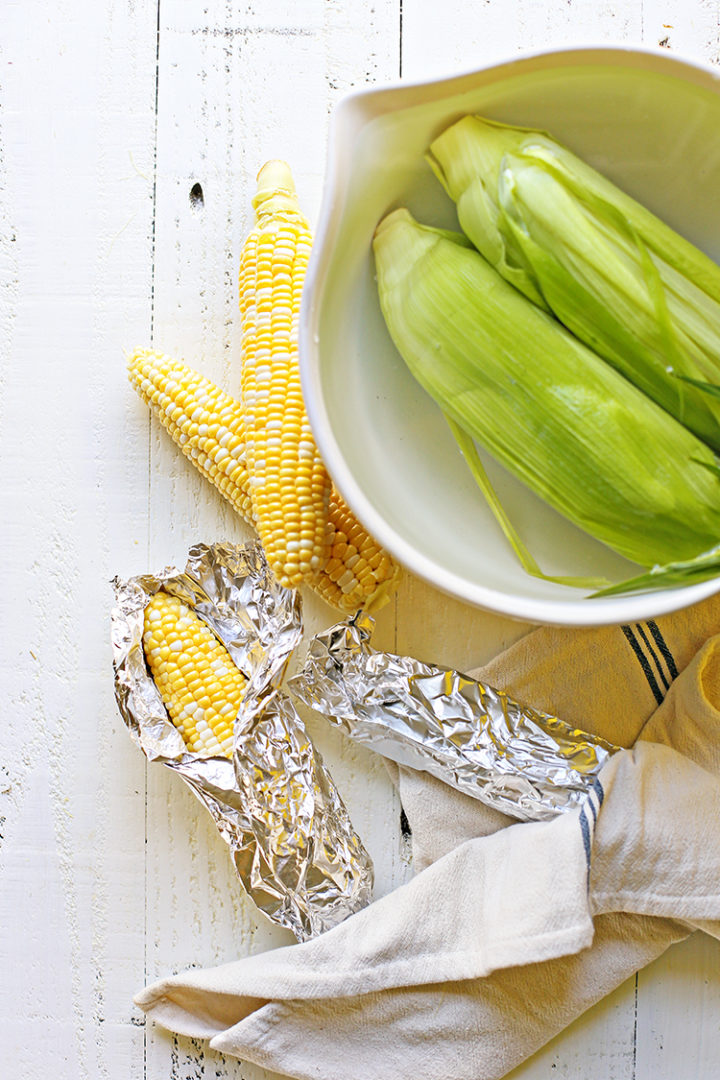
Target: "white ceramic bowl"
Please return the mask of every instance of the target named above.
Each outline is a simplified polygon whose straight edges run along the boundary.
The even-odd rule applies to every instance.
[[[453,206],[422,159],[431,139],[456,118],[471,112],[503,121],[548,130],[716,259],[720,258],[720,88],[717,71],[657,51],[603,47],[544,52],[448,79],[363,91],[343,99],[332,119],[325,192],[301,314],[300,351],[304,393],[317,442],[337,486],[364,525],[406,567],[435,586],[471,604],[528,621],[580,626],[644,620],[692,603],[720,590],[720,579],[685,588],[594,600],[582,591],[532,578],[522,570],[469,474],[439,410],[410,375],[388,336],[378,305],[370,243],[377,222],[391,209],[404,204],[423,222],[458,227]],[[487,457],[485,461],[494,484],[519,531],[546,573],[596,575],[622,581],[638,569],[570,524]]]

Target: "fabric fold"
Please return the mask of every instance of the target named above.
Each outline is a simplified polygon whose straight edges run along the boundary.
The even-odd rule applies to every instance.
[[[684,925],[642,917],[598,916],[593,946],[574,955],[532,965],[501,970],[484,979],[368,994],[339,1002],[330,999],[272,1002],[212,1039],[211,1048],[299,1080],[359,1080],[378,1077],[437,1080],[498,1080],[568,1026],[574,1019],[688,933]]]
[[[393,769],[411,827],[415,862],[421,870],[412,881],[317,939],[208,970],[194,970],[154,983],[135,999],[150,1016],[170,1029],[211,1040],[211,1047],[300,1080],[367,1080],[368,1076],[392,1075],[394,1079],[498,1080],[632,974],[697,927],[716,935],[720,921],[720,839],[714,826],[720,809],[720,637],[703,644],[711,627],[720,628],[720,600],[712,598],[694,610],[651,623],[589,631],[537,630],[481,671],[482,676],[518,698],[627,747],[603,768],[597,789],[582,807],[549,822],[508,825],[507,818],[426,776]]]
[[[600,774],[606,799],[598,821],[591,876],[592,912],[624,912],[680,919],[692,925],[701,919],[709,926],[720,917],[720,793],[718,777],[667,746],[640,741],[633,750],[617,754]]]
[[[587,947],[593,938],[593,927],[586,887],[588,860],[577,810],[546,822],[519,824],[488,837],[461,845],[406,884],[317,938],[207,971],[194,971],[158,982],[138,995],[135,1002],[165,1023],[165,1002],[178,1000],[172,989],[184,985],[196,1008],[200,998],[192,995],[210,985],[222,988],[220,993],[258,999],[279,998],[305,999],[349,997],[393,988],[480,978],[496,969],[545,960]],[[563,874],[557,875],[557,863],[563,864]]]

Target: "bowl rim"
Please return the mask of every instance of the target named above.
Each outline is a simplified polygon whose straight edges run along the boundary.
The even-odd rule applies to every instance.
[[[529,50],[460,72],[412,81],[399,80],[353,90],[339,101],[331,113],[321,206],[303,292],[299,320],[299,364],[306,409],[318,448],[339,492],[364,526],[401,565],[435,588],[473,607],[528,622],[562,626],[585,627],[634,622],[665,615],[720,592],[720,576],[695,585],[599,599],[589,604],[587,596],[556,600],[517,596],[471,582],[419,552],[386,523],[356,481],[333,434],[322,390],[317,359],[319,305],[317,301],[330,260],[334,237],[342,219],[347,177],[343,172],[344,144],[351,144],[358,130],[377,117],[402,109],[434,101],[524,70],[541,70],[558,65],[569,67],[581,62],[595,66],[627,60],[632,67],[674,75],[720,95],[720,70],[709,63],[655,46],[619,43],[588,43]]]

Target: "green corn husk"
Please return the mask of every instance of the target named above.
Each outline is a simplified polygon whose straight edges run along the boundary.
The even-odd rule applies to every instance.
[[[720,543],[720,482],[716,460],[709,448],[500,276],[483,257],[447,232],[421,225],[404,209],[387,216],[376,229],[374,248],[381,308],[392,338],[414,376],[450,418],[528,486],[570,520],[624,556],[644,567],[694,559]]]
[[[720,450],[720,403],[706,392],[707,386],[720,383],[720,267],[650,212],[546,134],[467,116],[450,127],[432,143],[426,158],[456,205],[462,229],[499,273],[539,305],[551,311],[572,332],[714,449]]]

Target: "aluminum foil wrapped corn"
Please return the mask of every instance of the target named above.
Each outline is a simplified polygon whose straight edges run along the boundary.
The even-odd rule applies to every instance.
[[[361,614],[313,638],[304,669],[287,684],[294,694],[354,738],[394,761],[428,773],[455,788],[507,814],[523,820],[541,820],[567,810],[585,799],[602,764],[619,748],[550,716],[516,702],[506,694],[457,672],[393,654],[373,651],[369,643],[374,620]]]
[[[111,618],[116,700],[131,734],[148,758],[179,772],[211,814],[229,848],[237,872],[248,894],[270,919],[290,929],[302,941],[331,927],[371,901],[372,866],[333,782],[291,701],[278,688],[289,658],[303,631],[300,604],[296,592],[280,587],[270,573],[260,543],[242,547],[224,544],[192,547],[184,573],[170,568],[161,573],[114,581],[117,601]]]

